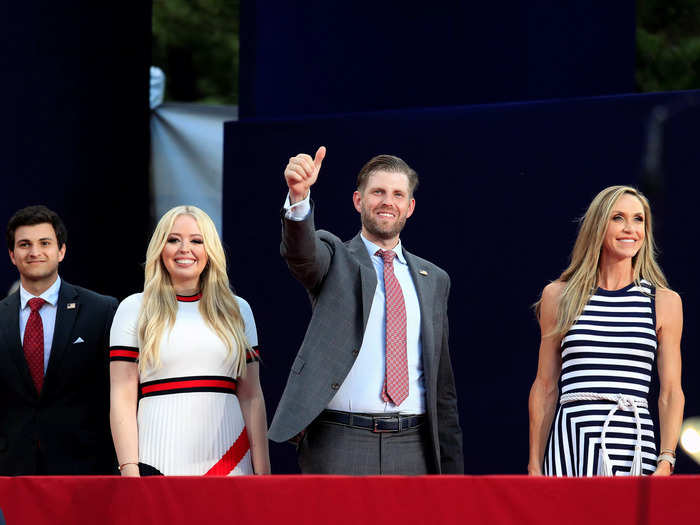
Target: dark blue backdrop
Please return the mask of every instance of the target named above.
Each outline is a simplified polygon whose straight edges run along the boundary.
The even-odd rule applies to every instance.
[[[69,281],[121,298],[143,287],[143,273],[140,263],[144,258],[149,222],[148,172],[149,148],[148,80],[150,56],[150,1],[116,3],[61,3],[44,1],[4,3],[0,17],[0,169],[0,226],[3,232],[12,213],[21,207],[34,204],[46,204],[62,216],[68,228],[68,250],[60,272]],[[6,254],[0,257],[0,298],[19,276]]]
[[[420,3],[397,0],[358,0],[351,2],[263,0],[241,0],[240,117],[296,115],[454,105],[577,96],[587,96],[631,92],[634,88],[634,58],[635,30],[634,0],[569,2],[553,0],[510,0],[503,2],[473,2],[446,0]]]
[[[528,441],[527,397],[536,369],[539,331],[530,307],[545,284],[563,271],[576,234],[577,220],[599,189],[614,184],[631,184],[649,188],[653,209],[658,209],[661,262],[673,287],[680,292],[685,304],[684,375],[688,416],[700,413],[697,384],[693,379],[700,366],[694,349],[697,345],[698,251],[693,228],[698,190],[700,111],[693,104],[700,100],[700,92],[587,98],[557,101],[353,114],[338,114],[315,118],[234,122],[225,124],[224,238],[230,251],[231,279],[239,294],[250,302],[256,316],[264,360],[263,383],[269,411],[274,410],[310,316],[310,306],[304,289],[292,279],[279,255],[279,212],[286,192],[282,172],[289,157],[300,152],[313,153],[319,145],[327,145],[328,152],[314,192],[317,225],[347,239],[359,231],[359,217],[350,203],[357,171],[373,155],[386,152],[400,156],[416,169],[421,178],[416,209],[401,238],[409,250],[442,265],[452,276],[450,308],[452,358],[457,380],[468,473],[525,473]],[[658,106],[675,108],[661,129],[665,141],[661,152],[665,170],[646,173],[643,163],[650,112]],[[274,471],[287,472],[296,470],[294,452],[290,445],[272,445]],[[679,471],[696,471],[686,458],[679,459]]]

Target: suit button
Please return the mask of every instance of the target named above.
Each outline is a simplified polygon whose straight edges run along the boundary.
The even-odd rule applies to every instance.
[[[359,355],[359,351],[360,350],[356,349],[352,351],[352,355],[355,357],[357,357]]]
[[[332,389],[334,390],[338,390],[340,388],[340,384],[336,383],[333,383],[331,386]]]

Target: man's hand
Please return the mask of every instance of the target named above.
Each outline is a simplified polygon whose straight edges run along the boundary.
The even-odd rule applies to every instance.
[[[316,181],[321,165],[326,153],[325,145],[318,148],[313,160],[309,154],[299,154],[289,159],[289,162],[285,169],[284,174],[287,185],[289,189],[290,205],[303,200],[308,195],[309,189]]]

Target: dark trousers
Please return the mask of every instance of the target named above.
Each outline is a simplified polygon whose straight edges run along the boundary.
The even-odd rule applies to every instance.
[[[308,427],[297,448],[300,470],[305,474],[368,475],[419,475],[430,474],[426,455],[429,441],[426,424],[399,432],[375,433],[369,430],[355,428],[340,424],[316,421]]]

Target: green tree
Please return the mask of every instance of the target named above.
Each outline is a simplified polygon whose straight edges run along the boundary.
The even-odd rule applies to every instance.
[[[153,0],[153,29],[152,64],[161,68],[166,74],[166,100],[215,104],[238,104],[239,24],[239,0]]]
[[[637,52],[636,81],[638,90],[644,92],[696,89],[700,88],[700,2],[696,0],[637,0],[637,19],[636,42]]]

